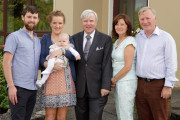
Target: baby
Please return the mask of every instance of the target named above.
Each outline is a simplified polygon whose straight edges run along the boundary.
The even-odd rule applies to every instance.
[[[49,47],[50,49],[50,54],[45,58],[48,60],[47,67],[42,73],[43,76],[42,79],[37,81],[36,84],[40,87],[45,83],[49,76],[51,72],[55,71],[54,69],[53,71],[54,64],[58,62],[62,63],[62,67],[66,67],[68,63],[68,59],[63,55],[58,58],[54,57],[56,58],[53,58],[49,59],[51,52],[61,49],[62,51],[69,50],[72,54],[73,55],[75,56],[76,60],[80,60],[81,58],[79,53],[74,49],[73,50],[73,46],[71,43],[70,45],[69,36],[67,33],[61,33],[59,37],[59,41]]]

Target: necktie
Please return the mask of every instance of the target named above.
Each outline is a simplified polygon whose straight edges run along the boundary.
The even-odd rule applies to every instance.
[[[91,44],[91,40],[90,42],[91,36],[89,35],[86,36],[87,41],[85,45],[84,52],[84,56],[86,61],[88,56],[88,55]]]

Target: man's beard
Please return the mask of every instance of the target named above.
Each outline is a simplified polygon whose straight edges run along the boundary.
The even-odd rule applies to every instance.
[[[35,29],[36,25],[32,26],[32,27],[27,24],[24,23],[25,27],[28,31],[33,31]]]

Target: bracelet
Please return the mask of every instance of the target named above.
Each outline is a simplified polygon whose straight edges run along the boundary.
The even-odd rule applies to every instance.
[[[14,86],[14,84],[10,84],[10,85],[7,86],[9,87]]]
[[[115,77],[114,75],[114,79],[116,83],[118,81]]]
[[[65,53],[63,49],[62,50],[62,55],[65,55]]]

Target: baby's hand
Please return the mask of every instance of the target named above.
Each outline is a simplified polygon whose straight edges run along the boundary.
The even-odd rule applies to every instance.
[[[79,54],[77,57],[76,55],[76,60],[80,60],[81,58]]]

